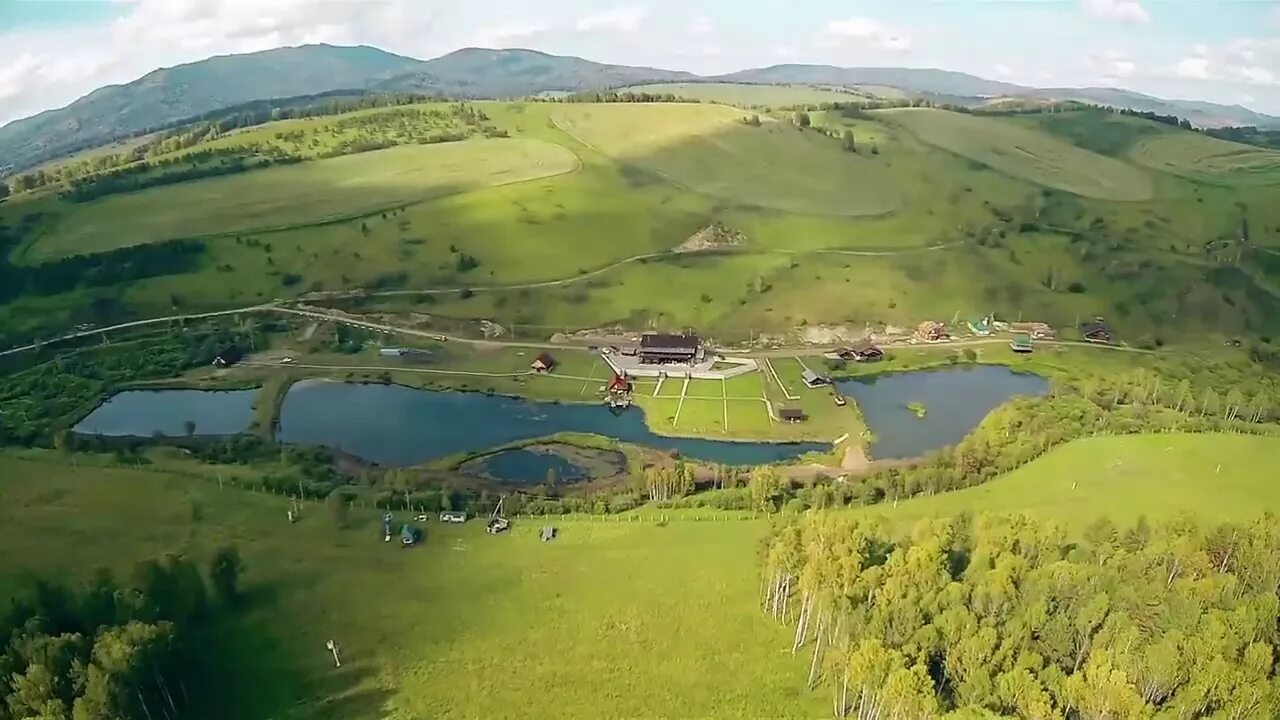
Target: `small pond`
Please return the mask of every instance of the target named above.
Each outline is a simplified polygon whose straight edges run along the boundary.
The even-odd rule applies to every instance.
[[[254,420],[254,403],[258,390],[223,391],[168,389],[124,391],[111,397],[73,427],[73,432],[88,435],[153,437],[157,434],[170,437],[188,436],[188,422],[194,423],[194,436],[232,435],[246,431]]]
[[[642,413],[637,407],[616,415],[603,405],[536,402],[474,393],[423,390],[393,385],[308,381],[291,386],[282,404],[277,437],[282,442],[331,447],[381,465],[404,466],[563,432],[591,433],[658,449],[679,451],[683,456],[732,465],[758,465],[790,459],[808,452],[830,449],[826,444],[739,442],[665,437],[654,433],[645,425]]]
[[[878,459],[908,458],[917,457],[960,441],[993,409],[1015,396],[1033,396],[1047,394],[1049,382],[1039,375],[1015,372],[1003,366],[989,365],[969,365],[942,369],[889,373],[869,378],[837,381],[839,391],[853,398],[877,440],[871,447],[871,457]],[[916,413],[922,406],[923,418]]]
[[[500,482],[524,485],[538,485],[546,482],[550,473],[554,473],[557,482],[574,483],[614,477],[626,471],[626,457],[616,450],[582,448],[562,443],[546,443],[504,450],[469,460],[457,468],[462,473]]]

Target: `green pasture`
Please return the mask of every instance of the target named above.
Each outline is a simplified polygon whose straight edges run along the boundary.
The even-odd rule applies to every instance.
[[[865,98],[867,94],[838,88],[807,85],[764,85],[733,83],[665,83],[622,87],[617,92],[669,94],[692,101],[747,107],[787,107],[836,102],[851,102]]]
[[[1165,134],[1143,139],[1132,150],[1131,157],[1138,163],[1151,168],[1200,181],[1231,186],[1242,185],[1271,185],[1280,183],[1280,151],[1245,145],[1194,133],[1184,132]]]
[[[735,399],[764,397],[764,387],[765,377],[762,371],[756,371],[723,380],[725,397]]]
[[[873,157],[843,152],[839,142],[814,131],[803,132],[789,123],[765,119],[760,128],[744,125],[741,111],[721,106],[665,103],[646,106],[630,104],[565,105],[552,115],[557,126],[598,151],[675,184],[715,198],[723,202],[803,214],[850,216],[878,215],[892,211],[900,205],[900,196],[889,183],[875,180],[877,162]]]
[[[1243,521],[1265,512],[1280,512],[1280,496],[1275,487],[1280,438],[1208,434],[1171,434],[1088,438],[1071,442],[1015,471],[973,488],[903,501],[896,507],[878,506],[859,511],[882,514],[894,521],[908,522],[926,517],[951,516],[962,512],[1027,513],[1063,521],[1079,529],[1103,515],[1123,525],[1144,516],[1153,521],[1191,512],[1205,522]]]
[[[1087,197],[1120,201],[1150,200],[1154,192],[1151,179],[1145,172],[1122,162],[1093,153],[1052,136],[1000,118],[984,117],[923,108],[907,108],[874,112],[876,116],[901,125],[926,142],[1013,176]]]
[[[718,379],[690,379],[686,393],[688,396],[698,398],[712,398],[719,399],[725,397],[725,381]]]
[[[420,146],[406,146],[165,186],[143,192],[115,195],[82,204],[62,203],[56,221],[27,252],[34,260],[176,238],[252,232],[341,219],[453,193],[570,172],[578,166],[575,156],[564,148],[527,139],[469,141]]]
[[[694,399],[686,397],[681,404],[678,417],[673,426],[674,431],[681,433],[713,436],[726,434],[727,409],[724,399]],[[730,417],[728,422],[733,423]]]
[[[297,524],[285,521],[289,501],[220,487],[216,481],[160,471],[74,466],[45,454],[46,463],[0,457],[0,541],[7,550],[0,562],[0,596],[7,596],[28,575],[85,582],[98,566],[126,574],[137,560],[173,551],[204,561],[220,544],[237,542],[247,567],[245,613],[212,651],[225,659],[225,677],[217,678],[229,717],[333,720],[502,717],[518,711],[536,717],[812,717],[821,713],[827,698],[803,692],[804,661],[780,652],[788,631],[766,620],[757,610],[756,546],[765,529],[765,521],[695,522],[561,521],[555,543],[538,542],[538,520],[517,521],[511,534],[492,538],[477,521],[461,527],[425,522],[426,542],[410,551],[383,542],[376,511],[354,509],[348,529],[339,530],[321,505],[307,504]],[[323,644],[331,638],[341,645],[343,667],[336,670]]]

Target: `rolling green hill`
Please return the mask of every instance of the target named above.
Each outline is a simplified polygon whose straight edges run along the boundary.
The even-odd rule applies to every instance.
[[[1151,168],[1187,177],[1204,182],[1228,186],[1251,185],[1271,185],[1280,183],[1280,151],[1246,146],[1201,135],[1186,133],[1178,133],[1147,138],[1138,143],[1131,153],[1136,162]]]
[[[1272,476],[1280,440],[1269,436],[1167,435],[1101,437],[1074,441],[1011,473],[975,487],[935,496],[911,499],[895,507],[877,506],[865,512],[882,513],[892,521],[906,523],[922,518],[952,516],[959,513],[1004,513],[1027,512],[1042,518],[1061,520],[1079,529],[1100,516],[1107,516],[1123,526],[1145,516],[1154,521],[1190,512],[1206,523],[1248,520],[1264,512],[1280,513],[1280,493],[1276,493]]]
[[[1129,201],[1150,199],[1154,191],[1151,180],[1144,172],[1124,163],[1089,152],[1053,137],[998,118],[983,117],[922,108],[878,111],[878,115],[909,130],[926,142],[1013,176],[1076,194],[1099,199]]]
[[[811,85],[764,85],[736,83],[695,82],[691,83],[666,83],[628,86],[619,88],[618,92],[661,94],[670,94],[690,100],[736,106],[755,107],[783,107],[838,102],[851,102],[866,98],[873,94],[867,91]]]

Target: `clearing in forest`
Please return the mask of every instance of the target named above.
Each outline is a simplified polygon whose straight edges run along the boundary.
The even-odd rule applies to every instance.
[[[1153,195],[1153,181],[1146,172],[1124,162],[1089,151],[1046,133],[1006,120],[924,108],[905,108],[875,112],[877,117],[901,125],[924,141],[1009,175],[1084,196],[1110,200],[1134,201],[1150,199]]]
[[[668,103],[654,104],[566,105],[552,113],[557,126],[590,147],[621,162],[688,189],[732,203],[804,214],[847,216],[883,215],[898,208],[901,196],[876,156],[844,152],[839,141],[817,130],[800,130],[794,124],[762,118],[759,127],[744,124],[745,111],[717,105]]]
[[[206,179],[114,195],[81,204],[62,202],[59,220],[30,250],[33,261],[170,239],[258,231],[326,222],[436,197],[570,172],[578,166],[576,155],[561,146],[530,139],[489,139],[427,145],[411,145]]]
[[[1162,134],[1142,140],[1130,152],[1135,161],[1150,168],[1206,182],[1228,185],[1260,185],[1280,183],[1280,152],[1241,144],[1189,132]]]

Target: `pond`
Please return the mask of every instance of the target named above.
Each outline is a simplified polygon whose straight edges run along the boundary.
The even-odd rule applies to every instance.
[[[311,381],[293,385],[282,403],[277,439],[283,442],[330,447],[382,465],[405,466],[563,432],[591,433],[657,449],[677,451],[686,457],[733,465],[758,465],[790,459],[808,452],[830,449],[826,444],[739,442],[665,437],[655,434],[645,425],[642,413],[637,407],[616,415],[603,405],[536,402],[476,393],[422,390],[397,385],[363,384]]]
[[[152,437],[158,434],[169,437],[234,435],[246,431],[254,419],[254,403],[258,390],[223,391],[169,389],[125,391],[112,396],[72,428],[73,432],[88,435]],[[194,423],[194,433],[188,433],[188,422]]]
[[[836,382],[840,392],[853,398],[877,440],[871,447],[871,457],[878,459],[911,458],[960,442],[993,409],[1015,396],[1033,396],[1047,394],[1049,382],[1039,375],[1015,372],[1003,366],[989,365],[970,365],[943,369],[890,373],[869,378]]]
[[[557,482],[572,483],[615,477],[626,471],[626,457],[619,451],[576,447],[563,443],[541,443],[523,447],[504,450],[471,459],[459,466],[459,472],[495,481],[523,485],[538,485],[547,481],[549,473],[554,472]]]

